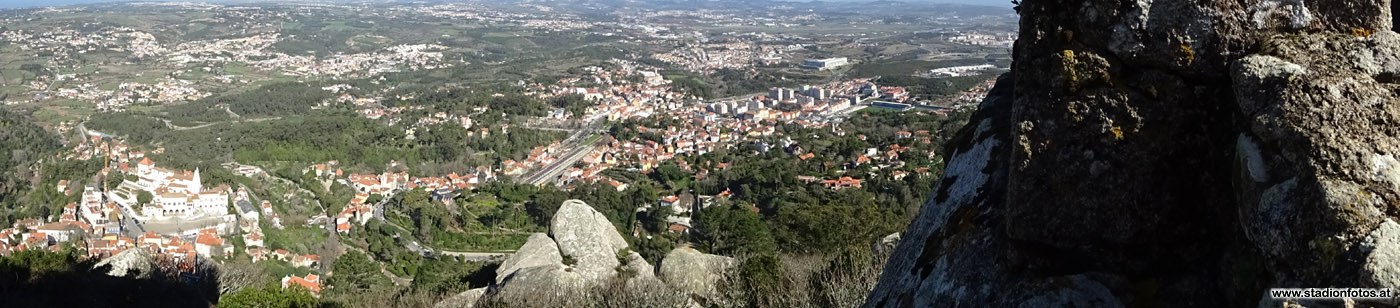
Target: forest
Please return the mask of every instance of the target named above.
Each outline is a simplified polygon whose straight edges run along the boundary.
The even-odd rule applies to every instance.
[[[0,108],[0,221],[7,225],[19,212],[35,214],[55,208],[45,203],[37,203],[21,202],[23,197],[27,195],[31,188],[43,179],[31,170],[54,173],[59,171],[61,163],[46,159],[61,147],[59,137],[35,124],[27,115]],[[41,187],[55,187],[57,179],[43,183],[49,185]],[[89,175],[79,175],[84,178]],[[44,190],[50,192],[55,190]]]
[[[336,160],[357,170],[382,170],[389,161],[403,162],[412,168],[427,163],[455,163],[470,166],[493,164],[506,159],[521,159],[532,148],[563,139],[565,133],[511,127],[510,132],[471,136],[459,125],[439,125],[419,130],[415,139],[406,139],[404,130],[367,119],[348,111],[338,110],[316,110],[301,116],[286,116],[279,119],[258,122],[222,123],[198,129],[177,130],[164,127],[158,119],[134,113],[113,113],[94,116],[87,125],[92,129],[125,137],[136,144],[146,143],[163,145],[166,150],[161,159],[181,167],[196,162],[217,162],[231,160],[247,163],[258,162],[290,162],[313,163]]]

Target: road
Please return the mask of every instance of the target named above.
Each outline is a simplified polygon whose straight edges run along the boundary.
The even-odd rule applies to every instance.
[[[225,122],[212,122],[198,125],[194,126],[186,127],[174,125],[170,120],[166,119],[161,119],[167,127],[173,130],[180,131],[198,129],[203,128],[222,123],[227,123]],[[261,118],[242,120],[237,120],[233,122],[260,122],[272,120],[277,120],[282,118],[280,117],[264,117],[266,118]]]
[[[553,131],[566,132],[576,132],[579,130],[577,129],[573,129],[555,128],[543,127],[525,126],[524,128],[535,130]]]
[[[508,256],[514,252],[492,252],[470,251],[453,251],[438,249],[424,245],[417,240],[412,238],[401,238],[397,232],[392,236],[407,249],[422,256],[431,258],[439,256],[447,256],[460,257],[470,261],[488,261],[494,258]],[[408,230],[390,221],[382,219],[382,216],[378,216],[384,224],[400,229],[403,234],[407,234]]]

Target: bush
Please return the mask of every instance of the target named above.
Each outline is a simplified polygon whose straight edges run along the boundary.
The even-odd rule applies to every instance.
[[[271,283],[259,288],[247,288],[221,298],[218,307],[225,307],[239,308],[268,307],[310,308],[319,306],[318,300],[314,297],[304,288],[296,287],[284,289],[277,285]]]
[[[614,278],[603,283],[584,290],[572,290],[545,285],[545,290],[534,290],[534,292],[521,292],[489,293],[476,303],[478,308],[537,307],[584,307],[605,308],[646,307],[650,308],[691,307],[689,298],[680,292],[670,288],[657,279],[640,279]]]
[[[866,296],[874,288],[889,254],[873,254],[866,248],[853,248],[834,257],[822,255],[768,255],[752,257],[743,261],[719,282],[719,297],[710,300],[707,307],[858,307],[862,305]]]

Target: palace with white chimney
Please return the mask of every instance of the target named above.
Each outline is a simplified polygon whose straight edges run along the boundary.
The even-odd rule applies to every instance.
[[[134,182],[128,181],[121,186],[135,189],[125,196],[114,196],[114,199],[125,206],[140,205],[139,214],[149,219],[187,218],[222,216],[228,214],[229,188],[225,185],[206,190],[202,184],[199,170],[171,170],[157,167],[149,158],[143,158],[132,172],[138,179]],[[138,191],[143,191],[153,195],[149,203],[136,205]]]

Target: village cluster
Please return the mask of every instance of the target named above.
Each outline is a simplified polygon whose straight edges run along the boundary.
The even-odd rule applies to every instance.
[[[355,194],[339,211],[322,209],[304,221],[280,202],[288,196],[262,196],[239,184],[208,185],[207,170],[172,168],[173,162],[158,162],[162,147],[129,145],[121,138],[94,131],[80,131],[89,138],[71,146],[59,159],[102,162],[101,171],[86,178],[62,179],[53,190],[79,200],[46,217],[26,217],[0,230],[0,256],[18,251],[78,249],[91,258],[107,258],[135,249],[188,265],[203,260],[225,260],[241,252],[255,262],[279,262],[294,268],[315,269],[322,265],[319,254],[275,245],[278,230],[310,227],[333,235],[353,233],[385,215],[381,201],[415,188],[429,192],[434,200],[451,203],[457,195],[496,181],[565,186],[601,182],[621,192],[630,185],[603,173],[611,168],[647,173],[670,163],[699,180],[731,167],[731,162],[692,165],[678,158],[725,150],[785,151],[791,159],[824,164],[843,171],[823,177],[798,175],[795,180],[828,190],[859,189],[874,177],[901,178],[931,174],[929,166],[906,166],[905,160],[916,153],[934,158],[935,152],[916,148],[931,146],[935,132],[916,130],[896,132],[897,143],[878,145],[851,157],[809,152],[782,132],[785,125],[827,130],[838,136],[848,136],[839,124],[863,108],[920,109],[941,114],[982,101],[992,80],[965,92],[933,101],[919,101],[905,87],[881,86],[878,79],[833,78],[826,82],[710,100],[676,88],[671,72],[706,74],[799,62],[808,72],[837,69],[852,65],[846,57],[807,59],[809,38],[791,34],[727,33],[721,37],[668,25],[636,21],[677,18],[761,27],[800,27],[816,15],[773,16],[746,20],[716,11],[655,11],[618,13],[619,22],[593,21],[572,14],[529,14],[498,11],[472,3],[393,7],[377,13],[430,16],[519,26],[540,33],[599,28],[595,35],[626,38],[623,43],[649,42],[664,46],[633,57],[581,65],[560,80],[524,79],[513,82],[521,94],[546,101],[571,96],[581,97],[589,105],[580,115],[558,107],[543,117],[497,123],[482,118],[501,111],[482,106],[469,110],[427,112],[428,106],[397,104],[416,99],[408,94],[387,95],[393,88],[364,91],[343,80],[372,77],[377,86],[387,73],[469,66],[451,47],[436,43],[398,44],[358,53],[291,54],[274,47],[292,38],[255,21],[273,17],[300,17],[245,8],[213,9],[211,21],[246,20],[231,26],[241,34],[173,43],[158,41],[153,33],[126,27],[103,27],[84,24],[38,32],[0,28],[0,42],[23,51],[49,55],[48,64],[22,67],[35,76],[22,86],[32,94],[0,100],[40,102],[59,99],[89,103],[98,111],[119,112],[194,101],[211,96],[210,86],[257,84],[260,74],[293,81],[332,80],[319,89],[334,95],[323,104],[348,104],[359,116],[401,129],[410,141],[441,125],[461,126],[469,137],[485,137],[527,129],[570,130],[571,137],[532,148],[524,155],[446,174],[410,174],[404,171],[351,172],[333,160],[302,169],[322,182],[349,186]],[[732,196],[729,190],[713,196],[667,195],[637,210],[659,205],[676,209],[667,221],[672,232],[688,232],[691,212]],[[974,46],[1007,46],[1016,38],[1008,33],[966,32],[947,37],[948,42]],[[941,77],[976,75],[995,66],[975,65],[935,69],[922,74]],[[324,278],[310,274],[282,276],[282,287],[299,285],[318,294]],[[153,62],[159,72],[131,72],[118,81],[97,67],[120,67]],[[273,177],[258,167],[228,161],[223,165],[239,176],[271,181]],[[91,53],[120,53],[114,62],[88,66],[78,58]],[[604,123],[622,124],[640,136],[626,137],[605,133]],[[58,125],[60,133],[82,126],[77,120]],[[407,170],[394,162],[382,170]]]

